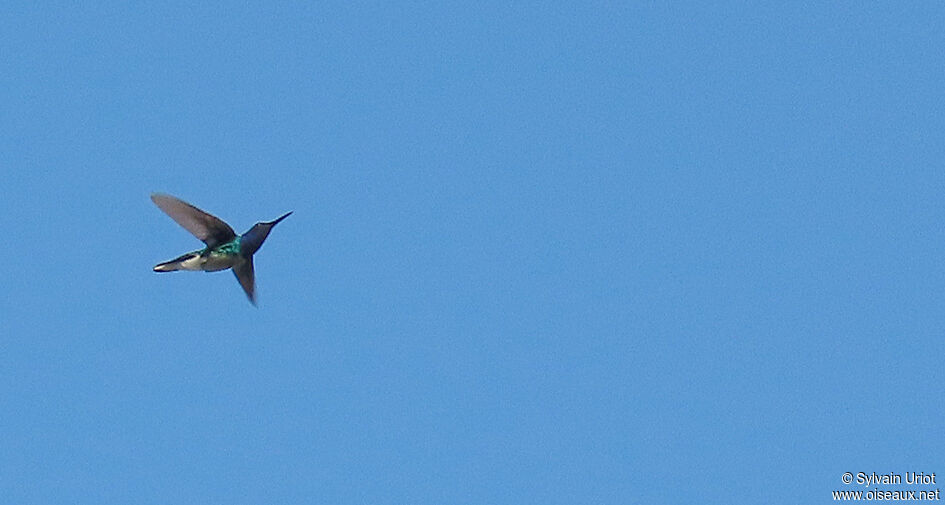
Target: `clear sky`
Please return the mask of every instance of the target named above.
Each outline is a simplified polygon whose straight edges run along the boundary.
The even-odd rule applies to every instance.
[[[945,8],[931,1],[862,6],[859,2],[570,2],[341,2],[5,3],[0,9],[0,250],[6,262],[0,294],[0,502],[14,504],[240,504],[244,503],[437,504],[825,503],[840,489],[842,472],[945,472],[945,410],[942,398],[945,321],[945,176],[943,172]],[[256,255],[259,308],[250,305],[230,272],[155,274],[151,266],[202,246],[148,200],[155,191],[173,194],[223,218],[239,232],[293,210]]]

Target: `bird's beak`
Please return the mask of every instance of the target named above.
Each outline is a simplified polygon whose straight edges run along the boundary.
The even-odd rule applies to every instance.
[[[274,226],[293,213],[294,212],[289,212],[280,217],[273,221],[263,224],[266,224],[270,226]]]

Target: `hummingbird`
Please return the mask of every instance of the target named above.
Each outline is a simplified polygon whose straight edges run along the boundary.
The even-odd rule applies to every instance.
[[[169,272],[183,270],[211,272],[232,269],[238,281],[252,304],[256,306],[253,257],[266,239],[273,227],[291,214],[291,211],[270,222],[258,222],[252,228],[242,235],[237,235],[229,225],[220,219],[196,207],[170,195],[155,193],[150,196],[154,204],[186,230],[205,243],[206,248],[184,254],[174,259],[153,266],[154,272]]]

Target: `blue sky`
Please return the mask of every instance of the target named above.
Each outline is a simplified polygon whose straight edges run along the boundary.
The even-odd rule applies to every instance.
[[[945,323],[943,120],[944,8],[929,2],[864,5],[849,3],[396,3],[141,4],[13,2],[0,7],[0,251],[8,262],[0,302],[0,500],[6,503],[327,503],[823,503],[841,484],[842,472],[945,472],[945,411],[941,397]],[[201,245],[149,202],[152,191],[171,193],[223,218],[239,232],[293,210],[256,256],[259,309],[250,306],[230,272],[154,274],[151,266]]]

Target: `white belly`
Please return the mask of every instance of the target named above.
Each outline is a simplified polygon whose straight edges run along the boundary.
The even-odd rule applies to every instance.
[[[220,255],[209,255],[205,256],[195,255],[179,263],[179,267],[183,270],[202,271],[215,271],[224,270],[231,267],[234,264],[232,258],[228,258]]]
[[[195,255],[190,258],[180,262],[178,265],[180,269],[185,270],[191,270],[193,271],[202,270],[201,265],[203,263],[203,259],[199,255]]]

